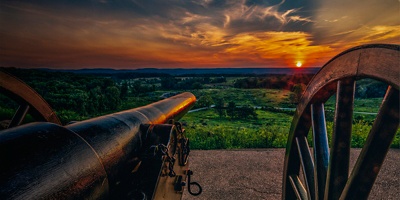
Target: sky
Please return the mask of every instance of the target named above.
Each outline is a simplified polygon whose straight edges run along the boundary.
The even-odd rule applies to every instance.
[[[47,0],[27,1],[9,0],[0,0],[0,66],[28,68],[50,68],[65,69],[98,68],[132,69],[141,68],[270,68],[293,67],[321,67],[334,56],[343,51],[354,46],[373,43],[389,43],[400,44],[400,0],[243,0],[89,0],[67,0],[63,1]]]

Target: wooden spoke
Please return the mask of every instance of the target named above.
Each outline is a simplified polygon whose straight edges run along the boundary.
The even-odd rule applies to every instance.
[[[393,139],[399,126],[399,91],[391,87],[389,87],[384,98],[377,117],[369,134],[366,142],[362,150],[349,179],[341,196],[341,199],[367,199],[370,191],[377,176]]]
[[[332,145],[330,155],[330,159],[327,176],[325,196],[326,196],[326,199],[339,199],[339,198],[348,179],[349,169],[349,161],[352,125],[352,119],[354,103],[355,83],[356,82],[352,79],[338,81],[336,100],[336,105],[334,121],[332,141]]]
[[[311,107],[312,125],[313,131],[313,142],[314,152],[313,150],[314,157],[314,161],[315,165],[314,170],[316,199],[323,199],[325,190],[326,176],[329,160],[329,149],[327,135],[325,117],[324,108],[324,104],[320,103],[312,104]]]
[[[25,117],[29,110],[30,106],[26,104],[22,105],[20,105],[18,109],[14,115],[9,125],[8,124],[8,128],[11,128],[20,125]]]
[[[305,189],[298,176],[295,176],[293,175],[289,177],[290,181],[290,182],[295,193],[297,198],[301,200],[308,200],[307,193]]]
[[[308,193],[308,198],[311,199],[315,199],[315,195],[314,176],[314,164],[312,160],[310,151],[307,140],[305,136],[301,136],[296,138],[296,141],[303,171]]]

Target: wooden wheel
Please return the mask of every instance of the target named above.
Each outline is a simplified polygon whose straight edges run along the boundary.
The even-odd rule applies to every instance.
[[[33,118],[37,121],[45,121],[50,122],[61,125],[60,121],[54,112],[46,101],[34,90],[22,81],[15,77],[7,73],[0,71],[0,92],[4,94],[12,100],[18,103],[19,107],[17,110],[8,126],[8,128],[14,127],[20,125],[24,119],[27,113],[31,114]]]
[[[310,82],[297,107],[292,123],[286,149],[283,179],[283,188],[282,199],[367,199],[382,164],[399,126],[399,121],[400,49],[400,45],[391,45],[375,44],[361,46],[350,49],[338,55],[323,66]],[[355,86],[356,79],[370,78],[381,81],[389,85],[376,118],[354,168],[349,177],[349,157],[351,141]],[[333,125],[331,149],[328,143],[324,107],[324,103],[336,92],[336,106]],[[307,136],[311,126],[312,127],[313,141],[313,149],[311,152],[307,140]]]

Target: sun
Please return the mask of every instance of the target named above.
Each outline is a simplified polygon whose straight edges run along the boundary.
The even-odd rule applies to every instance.
[[[301,61],[297,61],[296,65],[297,67],[301,67],[302,66],[302,62]]]

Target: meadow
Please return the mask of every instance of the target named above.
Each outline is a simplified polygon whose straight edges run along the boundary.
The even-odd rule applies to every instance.
[[[289,98],[288,91],[280,90],[257,89],[249,90],[240,90],[233,89],[229,90],[218,90],[213,92],[215,98],[224,97],[227,101],[231,100],[235,101],[237,105],[249,104],[256,107],[257,119],[248,118],[238,119],[232,119],[227,116],[221,118],[213,108],[196,112],[192,112],[185,115],[181,120],[186,125],[186,132],[191,141],[191,147],[194,149],[226,149],[249,148],[278,148],[285,147],[293,117],[294,111],[288,111],[270,108],[281,108],[291,104]],[[373,98],[369,99],[355,99],[352,140],[352,147],[359,148],[363,147],[376,115],[372,114],[361,114],[357,112],[366,112],[371,113],[378,112],[379,106],[382,98]],[[334,96],[327,101],[325,106],[326,114],[328,137],[329,144],[331,143],[333,126],[333,119],[335,103],[335,98]],[[400,148],[400,130],[398,130],[391,147],[394,148]],[[312,144],[312,134],[310,130],[308,139],[311,146]],[[209,91],[194,91],[198,93],[206,94]]]
[[[188,76],[180,77],[159,77],[119,79],[121,78],[90,75],[78,75],[71,73],[56,73],[19,70],[14,69],[14,74],[26,82],[36,90],[48,101],[64,124],[70,121],[77,121],[141,106],[163,99],[165,94],[171,95],[186,91],[191,92],[196,96],[197,102],[193,109],[206,107],[206,109],[188,113],[180,120],[183,124],[187,135],[190,139],[192,149],[223,149],[258,148],[285,148],[297,100],[296,83],[290,88],[278,85],[293,79],[283,76],[271,76],[266,80],[262,78],[249,76],[227,77],[218,76],[192,77]],[[372,95],[383,90],[369,81],[363,81],[357,88],[353,120],[352,147],[362,147],[370,130],[382,99]],[[0,121],[11,119],[16,106],[0,94]],[[325,103],[326,118],[329,142],[331,141],[332,124],[335,106],[335,95]],[[398,131],[391,146],[393,148],[400,148],[400,131]],[[270,80],[278,84],[272,85],[268,88],[256,88]],[[238,81],[246,82],[246,88],[234,87]],[[312,133],[309,133],[310,145]],[[31,120],[28,115],[26,122]]]

